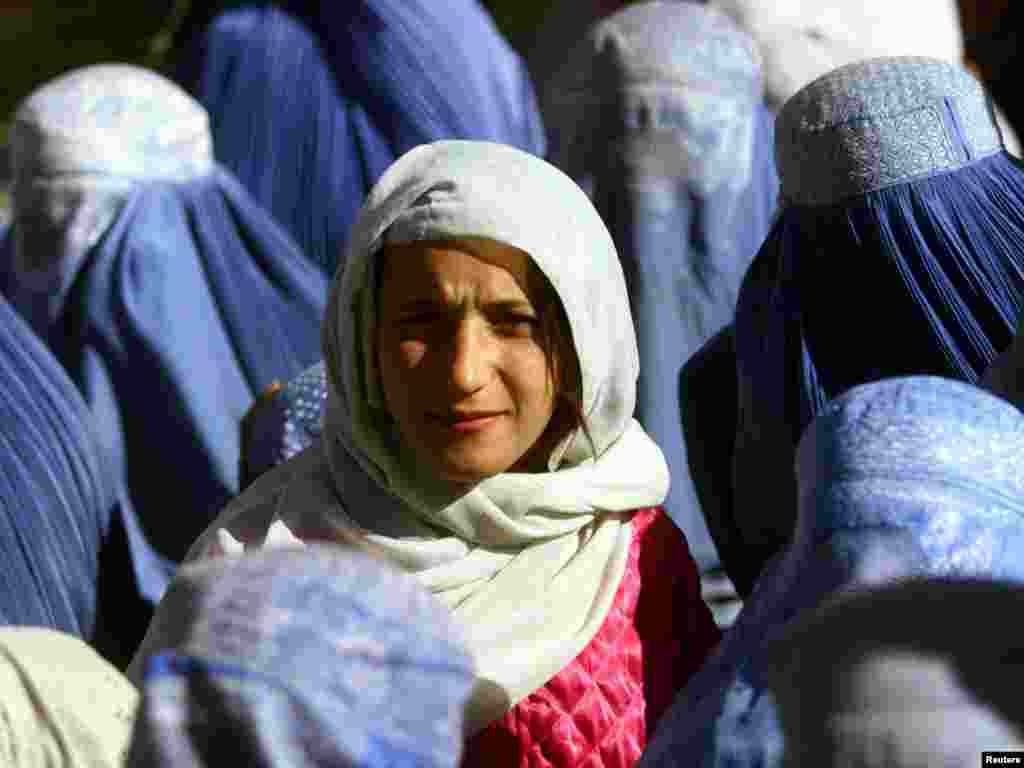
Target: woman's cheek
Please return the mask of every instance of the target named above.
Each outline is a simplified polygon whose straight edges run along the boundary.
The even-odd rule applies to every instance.
[[[553,397],[553,382],[551,378],[551,372],[546,355],[539,345],[534,344],[532,349],[528,349],[520,357],[520,361],[517,367],[521,372],[520,377],[524,382],[528,382],[531,389],[540,392],[546,397]]]

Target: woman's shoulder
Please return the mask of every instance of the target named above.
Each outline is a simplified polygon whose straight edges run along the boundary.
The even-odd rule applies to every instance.
[[[281,506],[281,499],[294,483],[310,485],[317,480],[310,474],[319,471],[322,460],[321,453],[314,444],[301,453],[259,477],[244,491],[229,502],[213,522],[199,537],[189,550],[185,561],[201,560],[207,557],[231,554],[234,547],[250,548],[261,546]]]

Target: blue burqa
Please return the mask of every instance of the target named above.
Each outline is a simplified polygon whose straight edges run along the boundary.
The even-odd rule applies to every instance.
[[[103,458],[97,436],[85,403],[58,362],[4,299],[0,299],[0,468],[0,562],[4,563],[0,583],[0,624],[45,627],[98,643],[105,653],[110,649],[99,639],[99,596],[101,549],[108,545],[108,536],[120,510],[115,476]]]
[[[239,425],[254,397],[274,381],[291,379],[319,358],[319,329],[326,298],[326,278],[308,263],[291,240],[226,171],[211,162],[203,110],[168,80],[134,67],[102,66],[78,70],[40,88],[19,110],[13,127],[15,157],[14,217],[0,273],[0,287],[60,360],[87,401],[107,456],[116,468],[134,513],[126,523],[138,585],[147,600],[157,601],[177,560],[238,489]]]
[[[792,533],[795,504],[793,453],[801,432],[829,400],[856,385],[892,376],[929,374],[975,383],[989,364],[1010,343],[1024,296],[1024,171],[1005,151],[984,90],[968,73],[950,64],[929,59],[889,58],[846,66],[810,84],[783,107],[776,124],[776,151],[782,185],[783,210],[743,281],[736,310],[734,369],[719,368],[721,380],[734,376],[738,397],[736,438],[730,456],[717,455],[705,474],[731,486],[728,493],[707,493],[715,503],[704,511],[736,536],[719,549],[741,594],[749,591],[765,562],[785,545]],[[722,409],[721,401],[692,402],[692,409]],[[702,363],[725,357],[708,353]]]
[[[703,571],[720,564],[690,473],[687,453],[702,446],[688,446],[684,434],[686,392],[679,392],[680,369],[708,338],[732,321],[741,279],[769,228],[779,188],[772,153],[772,117],[761,103],[761,63],[752,40],[722,14],[693,3],[634,4],[596,24],[582,43],[570,53],[545,100],[554,161],[588,191],[613,236],[626,274],[641,360],[636,415],[664,452],[673,478],[665,509],[684,531],[690,549]]]
[[[335,272],[356,213],[369,189],[392,162],[414,146],[442,139],[480,139],[509,144],[541,156],[545,150],[544,134],[526,67],[502,37],[477,0],[355,0],[351,2],[288,0],[279,3],[241,2],[211,18],[207,9],[198,9],[184,30],[174,76],[209,110],[216,157],[291,234],[307,257],[330,277]]]

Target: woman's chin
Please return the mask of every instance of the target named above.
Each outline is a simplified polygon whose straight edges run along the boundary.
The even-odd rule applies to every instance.
[[[489,458],[481,455],[477,452],[471,456],[442,456],[441,461],[437,468],[441,476],[448,482],[461,486],[473,486],[504,472],[510,471],[515,461],[514,457],[497,457]]]
[[[449,483],[461,488],[467,489],[499,474],[505,470],[494,470],[488,467],[482,467],[474,465],[468,466],[461,464],[450,464],[446,464],[439,468],[441,476]]]

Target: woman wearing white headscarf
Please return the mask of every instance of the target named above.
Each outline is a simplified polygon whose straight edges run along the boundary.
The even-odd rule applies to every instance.
[[[671,695],[701,662],[719,635],[699,594],[697,571],[681,534],[660,509],[670,480],[661,451],[633,419],[639,358],[624,278],[612,240],[586,195],[566,176],[536,157],[503,145],[455,141],[425,145],[406,154],[383,175],[360,212],[342,272],[333,285],[322,337],[330,392],[321,441],[255,482],[190,549],[190,560],[266,545],[324,539],[365,547],[411,572],[451,609],[475,658],[478,682],[467,712],[467,765],[536,765],[576,766],[600,753],[606,766],[632,766]],[[177,617],[162,606],[135,661],[159,649]]]

